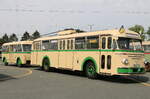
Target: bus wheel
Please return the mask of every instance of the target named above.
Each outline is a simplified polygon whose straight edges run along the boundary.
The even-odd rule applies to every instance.
[[[50,67],[49,64],[50,64],[48,59],[44,59],[43,64],[43,66],[42,66],[44,70],[44,71],[49,72],[50,71]]]
[[[3,61],[5,66],[8,66],[8,63],[6,59],[3,60],[5,61]]]
[[[17,66],[17,67],[21,67],[22,65],[22,63],[20,59],[17,59],[17,64],[16,62]]]
[[[88,63],[87,61],[85,72],[87,77],[93,79],[97,78],[97,75],[95,66],[93,62],[89,61]]]

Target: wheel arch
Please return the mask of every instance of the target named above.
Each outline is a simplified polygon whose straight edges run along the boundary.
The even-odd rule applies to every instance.
[[[43,66],[44,60],[47,59],[48,59],[49,63],[50,66],[51,61],[50,63],[50,58],[48,56],[44,56],[42,59],[42,68]]]
[[[3,57],[2,60],[3,63],[5,60],[7,61],[6,57]]]
[[[98,67],[96,62],[94,58],[92,57],[86,57],[83,61],[81,67],[81,71],[84,71],[85,68],[88,61],[89,63],[89,61],[93,62],[96,69],[97,74],[98,72]]]
[[[19,59],[21,62],[22,65],[22,61],[20,57],[17,57],[16,62],[17,63]]]

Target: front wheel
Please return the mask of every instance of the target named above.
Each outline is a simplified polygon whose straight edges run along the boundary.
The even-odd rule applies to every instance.
[[[86,65],[86,71],[85,69],[86,75],[87,77],[93,79],[97,78],[97,75],[95,66],[93,62],[88,62]]]
[[[44,59],[42,69],[43,67],[44,71],[49,72],[50,70],[50,63],[48,59]]]

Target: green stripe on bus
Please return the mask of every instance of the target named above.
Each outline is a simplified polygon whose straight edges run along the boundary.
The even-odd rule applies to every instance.
[[[34,50],[31,52],[72,52],[85,51],[93,51],[106,52],[131,52],[140,53],[144,53],[144,51],[138,51],[124,50],[93,50],[89,49],[91,50],[87,49],[89,50]]]
[[[2,52],[2,54],[9,54],[20,53],[32,53],[30,52]]]

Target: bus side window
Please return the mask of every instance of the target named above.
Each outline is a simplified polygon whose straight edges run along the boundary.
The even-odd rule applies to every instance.
[[[98,49],[99,47],[99,37],[98,36],[94,36],[92,37],[87,37],[87,49]]]
[[[50,49],[54,50],[58,50],[58,41],[56,40],[51,40],[50,43]]]
[[[73,44],[74,46],[73,40],[71,40],[71,49],[73,49]]]
[[[85,45],[86,45],[85,41],[85,37],[81,37],[83,38],[76,38],[75,41],[75,49],[85,49]]]
[[[60,39],[59,44],[59,49],[62,50],[62,41]]]
[[[42,50],[49,50],[50,48],[50,44],[49,40],[45,40],[47,41],[42,41]],[[39,50],[39,43],[36,43],[36,49]]]
[[[63,50],[65,50],[65,44],[66,46],[65,41],[65,40],[63,40]]]
[[[67,40],[67,49],[70,49],[70,40]]]
[[[108,37],[107,48],[110,49],[111,49],[112,45],[111,47],[112,43],[112,38],[110,37]]]
[[[105,67],[105,55],[102,55],[101,58],[101,68],[104,69]]]
[[[106,47],[106,38],[104,36],[102,39],[102,49],[105,49]]]
[[[10,52],[13,52],[13,45],[10,45]]]
[[[111,69],[111,56],[109,54],[107,57],[107,69]]]
[[[13,52],[17,52],[17,45],[13,45]]]
[[[21,45],[17,45],[17,52],[22,52],[22,48]]]

